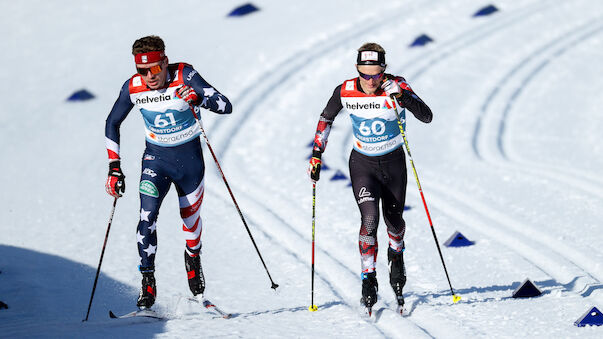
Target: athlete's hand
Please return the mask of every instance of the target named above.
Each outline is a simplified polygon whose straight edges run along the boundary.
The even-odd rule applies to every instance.
[[[199,98],[197,94],[194,89],[189,86],[185,85],[181,86],[176,92],[176,96],[181,99],[185,101],[190,105],[195,106],[199,103]]]
[[[109,169],[108,178],[106,182],[106,190],[108,194],[116,198],[121,197],[125,190],[125,176],[122,171],[120,167],[120,162],[118,159],[117,161],[113,161],[109,163]]]
[[[387,80],[386,80],[382,83],[381,87],[385,93],[389,96],[396,95],[394,96],[399,97],[401,94],[401,89],[399,85],[396,81],[389,79]]]
[[[321,152],[314,150],[311,158],[309,164],[308,172],[310,176],[311,181],[315,183],[319,180],[322,161],[321,163]]]

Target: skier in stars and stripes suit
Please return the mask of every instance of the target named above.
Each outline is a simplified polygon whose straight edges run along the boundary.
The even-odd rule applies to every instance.
[[[206,82],[192,66],[185,63],[169,63],[166,55],[164,42],[158,36],[146,36],[135,41],[132,48],[137,72],[123,84],[119,95],[106,121],[106,146],[109,158],[109,173],[105,188],[112,197],[120,197],[125,191],[125,177],[120,166],[120,125],[135,105],[140,109],[145,125],[146,135],[146,148],[142,158],[142,172],[139,185],[140,203],[140,218],[137,229],[137,243],[140,259],[139,269],[143,276],[141,289],[137,304],[139,308],[149,308],[154,304],[157,292],[154,274],[155,267],[154,263],[157,246],[156,223],[160,206],[172,183],[176,187],[186,241],[184,257],[189,286],[194,296],[203,295],[205,283],[200,261],[201,243],[200,239],[202,227],[200,209],[204,193],[204,164],[199,136],[201,132],[196,120],[202,108],[220,114],[232,113],[232,106],[228,99]]]

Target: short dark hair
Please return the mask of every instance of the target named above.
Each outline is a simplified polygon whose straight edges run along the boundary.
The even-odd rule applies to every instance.
[[[163,40],[158,36],[152,35],[150,36],[143,37],[135,41],[132,47],[132,54],[135,55],[141,53],[145,53],[153,51],[165,51],[165,45]]]
[[[370,42],[366,43],[364,43],[358,50],[358,52],[367,51],[373,51],[380,52],[384,54],[386,53],[383,47],[380,45],[376,43]]]

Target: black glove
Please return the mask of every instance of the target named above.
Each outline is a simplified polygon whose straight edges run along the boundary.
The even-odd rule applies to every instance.
[[[312,156],[310,160],[310,165],[308,169],[309,174],[311,179],[313,182],[317,182],[319,180],[321,167],[321,155],[322,153],[316,150],[314,150]]]
[[[109,163],[109,167],[108,178],[106,184],[106,190],[108,194],[112,196],[117,198],[123,195],[120,193],[125,193],[125,176],[122,171],[120,166],[120,162],[118,159],[117,161],[113,161]]]

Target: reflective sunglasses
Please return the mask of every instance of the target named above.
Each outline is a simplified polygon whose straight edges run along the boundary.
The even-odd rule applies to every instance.
[[[151,71],[152,75],[155,75],[161,73],[162,69],[161,65],[156,65],[149,68],[138,67],[136,68],[138,73],[139,74],[145,76],[147,75],[149,70]]]
[[[368,80],[372,80],[370,79],[377,80],[378,80],[383,76],[384,72],[379,73],[374,75],[370,75],[362,73],[363,72],[358,71],[359,74],[363,79]]]

